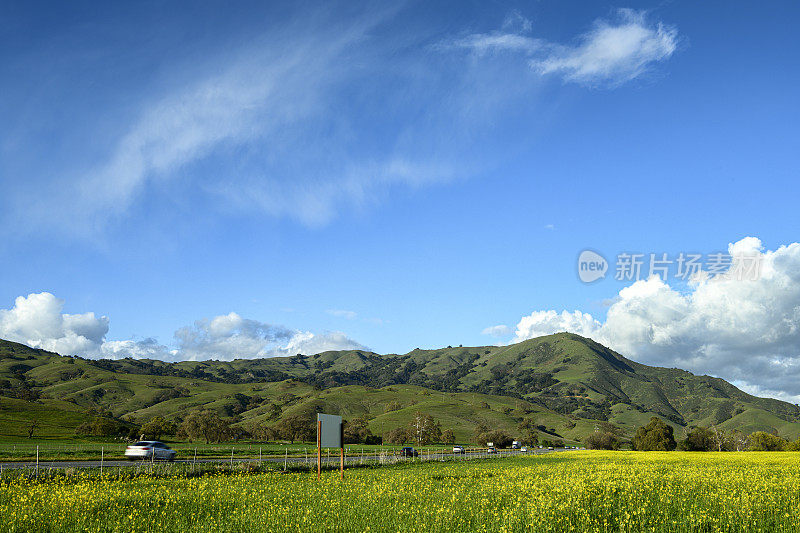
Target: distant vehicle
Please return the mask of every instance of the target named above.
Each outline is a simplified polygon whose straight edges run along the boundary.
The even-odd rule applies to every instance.
[[[520,449],[520,452],[524,453],[528,451],[528,448],[526,446],[522,446]]]
[[[417,450],[416,450],[412,447],[403,447],[400,452],[400,456],[403,457],[417,457],[419,454]]]
[[[161,460],[174,461],[177,452],[165,444],[159,441],[140,441],[128,446],[125,451],[125,456],[130,460],[142,459]]]
[[[555,449],[551,446],[550,446],[546,449],[551,450]]]
[[[521,444],[520,442],[515,440],[515,441],[512,442],[511,448],[514,449],[519,449],[521,448]]]
[[[497,452],[496,448],[492,447],[488,447],[490,448],[487,448],[487,454],[496,454]]]
[[[453,453],[464,454],[465,454],[465,449],[464,447],[460,445],[457,445],[453,447]]]

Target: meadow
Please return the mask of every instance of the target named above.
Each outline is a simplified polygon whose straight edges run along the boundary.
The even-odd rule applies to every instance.
[[[432,531],[436,532],[685,531],[800,531],[800,453],[597,452],[584,451],[498,460],[415,464],[349,470],[342,482],[336,472],[324,472],[321,483],[309,472],[221,473],[195,477],[179,476],[116,478],[113,474],[102,477],[61,476],[46,481],[22,477],[0,480],[0,523],[5,531],[255,531]]]

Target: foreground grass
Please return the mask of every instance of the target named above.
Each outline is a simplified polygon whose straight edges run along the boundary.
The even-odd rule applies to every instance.
[[[342,482],[336,472],[326,472],[321,483],[310,473],[263,473],[187,477],[86,480],[64,478],[47,482],[20,479],[0,482],[0,521],[7,531],[438,531],[444,532],[493,531],[800,531],[800,453],[695,453],[575,452],[545,456],[475,462],[427,463],[380,469],[350,470]]]

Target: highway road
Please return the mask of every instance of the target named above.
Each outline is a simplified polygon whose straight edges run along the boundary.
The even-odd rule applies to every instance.
[[[446,459],[450,460],[459,459],[471,459],[489,457],[496,457],[531,456],[568,450],[561,447],[554,450],[534,448],[527,452],[521,452],[517,450],[501,450],[496,454],[476,453],[458,454],[450,453],[423,455],[418,459],[427,460]],[[98,468],[102,465],[100,460],[78,460],[74,461],[40,461],[38,466],[39,470],[70,468]],[[316,460],[316,456],[302,457],[287,457],[270,456],[262,458],[262,462],[289,463],[293,464],[304,463],[314,466]],[[198,458],[197,460],[189,459],[177,459],[171,464],[186,464],[231,463],[231,458]],[[378,462],[381,457],[376,454],[368,455],[347,455],[346,460],[346,465],[355,465],[365,462]],[[15,462],[0,462],[1,470],[12,469],[36,469],[36,461],[17,461]],[[107,460],[102,463],[103,467],[135,467],[150,463],[147,461]],[[233,458],[233,464],[259,462],[258,458]],[[323,463],[339,464],[339,457],[323,455]],[[156,464],[166,464],[162,461],[156,461]],[[392,454],[385,458],[396,458]],[[403,460],[412,461],[411,457]]]

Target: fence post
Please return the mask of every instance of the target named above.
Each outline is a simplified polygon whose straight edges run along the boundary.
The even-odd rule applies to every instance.
[[[233,466],[234,448],[232,445],[231,454],[230,467],[232,471]]]
[[[101,459],[100,470],[101,478],[103,473],[104,454],[104,449],[101,445]]]
[[[284,471],[288,470],[287,469],[288,455],[288,449],[289,448],[285,449],[285,456],[284,467]]]
[[[39,445],[37,445],[36,450],[36,474],[38,477],[39,458]]]

